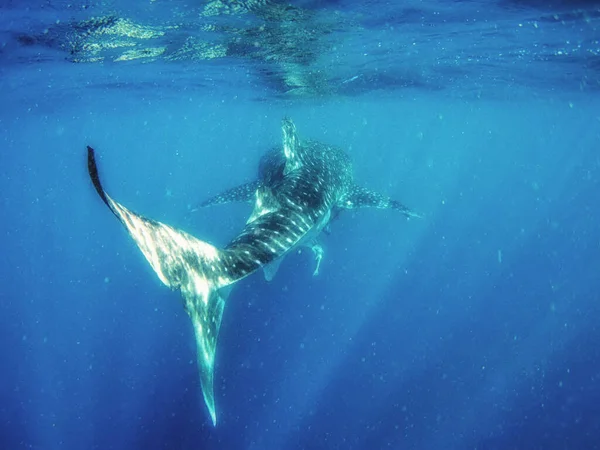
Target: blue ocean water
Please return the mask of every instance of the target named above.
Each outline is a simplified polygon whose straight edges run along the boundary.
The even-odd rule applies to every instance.
[[[0,449],[600,449],[600,300],[600,3],[592,1],[317,1],[193,2],[157,0],[150,2],[122,2],[4,1],[0,3],[0,279]],[[242,229],[252,206],[234,203],[190,212],[200,201],[255,177],[260,156],[281,142],[281,118],[293,118],[300,136],[343,147],[352,158],[356,182],[402,201],[424,217],[408,221],[395,211],[368,209],[344,211],[321,238],[325,253],[319,276],[313,277],[314,257],[305,249],[288,256],[270,283],[259,272],[238,283],[227,300],[217,348],[215,391],[219,421],[213,428],[200,391],[193,331],[178,294],[163,286],[124,230],[98,198],[87,176],[86,144],[97,149],[106,189],[119,201],[138,212],[187,231],[220,247]]]

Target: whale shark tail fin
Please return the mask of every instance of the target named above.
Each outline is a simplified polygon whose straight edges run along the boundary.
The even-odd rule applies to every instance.
[[[216,415],[213,385],[213,378],[217,338],[225,303],[227,287],[250,272],[250,268],[246,271],[241,271],[234,257],[225,250],[221,250],[182,231],[157,221],[145,218],[133,212],[114,200],[105,192],[100,179],[96,163],[94,150],[88,146],[88,171],[96,191],[104,202],[123,224],[161,281],[172,289],[180,289],[184,302],[185,308],[192,321],[197,345],[197,357],[204,400],[209,410],[213,423],[216,424]]]

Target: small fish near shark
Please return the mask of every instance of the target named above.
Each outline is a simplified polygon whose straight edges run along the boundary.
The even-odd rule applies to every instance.
[[[217,339],[225,304],[231,285],[262,268],[267,279],[272,278],[280,262],[289,252],[302,245],[312,247],[317,261],[317,273],[323,252],[316,240],[317,236],[341,210],[368,207],[392,209],[397,210],[408,218],[420,216],[399,202],[354,184],[351,161],[343,150],[317,141],[299,139],[293,122],[286,118],[282,122],[283,145],[268,152],[260,161],[258,180],[231,189],[204,202],[200,207],[237,201],[254,202],[254,208],[243,230],[224,248],[217,248],[183,231],[135,213],[114,200],[105,192],[99,176],[94,149],[88,146],[88,172],[98,195],[125,227],[161,281],[173,290],[180,290],[185,309],[192,321],[197,347],[197,357],[203,396],[214,426],[216,422],[214,387],[214,368]]]

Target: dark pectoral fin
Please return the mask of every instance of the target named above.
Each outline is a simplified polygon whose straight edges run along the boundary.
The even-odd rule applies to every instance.
[[[237,202],[250,202],[254,200],[256,190],[260,188],[262,184],[261,182],[257,180],[229,189],[222,193],[208,199],[199,204],[198,207],[193,209],[192,211],[205,207],[215,205]]]
[[[339,206],[348,209],[366,208],[369,207],[381,209],[391,209],[399,211],[409,218],[413,217],[418,218],[422,217],[398,201],[391,199],[391,198],[381,194],[356,185],[355,184],[344,198]]]

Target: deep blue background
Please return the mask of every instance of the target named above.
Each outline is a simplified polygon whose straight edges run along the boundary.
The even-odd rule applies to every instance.
[[[47,112],[51,105],[16,105],[2,115],[1,242],[0,354],[2,358],[0,433],[4,448],[564,448],[596,448],[600,433],[598,329],[599,217],[598,102],[587,97],[509,102],[465,102],[413,96],[318,103],[261,105],[228,100],[226,95],[185,100],[124,98],[107,95]],[[138,211],[183,228],[221,245],[241,226],[250,207],[243,205],[220,206],[188,215],[187,205],[254,176],[260,153],[280,139],[280,117],[291,114],[301,134],[346,147],[353,157],[358,182],[389,193],[426,215],[423,220],[406,221],[393,212],[370,210],[344,213],[324,238],[326,253],[320,277],[312,278],[312,257],[306,253],[288,256],[275,280],[267,284],[259,273],[240,283],[227,303],[218,349],[216,390],[219,425],[213,429],[200,397],[192,331],[177,294],[163,288],[124,231],[95,195],[85,173],[85,143],[98,147],[107,190],[120,201]]]
[[[462,76],[444,73],[445,90],[386,84],[390,73],[357,79],[357,95],[304,99],[269,97],[268,87],[254,84],[238,89],[249,73],[239,65],[210,67],[222,76],[212,89],[193,89],[173,78],[161,63],[99,66],[53,62],[0,68],[0,449],[548,449],[600,449],[600,197],[600,101],[592,86],[598,86],[597,58],[584,68],[586,83],[579,81],[574,57],[571,66],[553,66],[553,80],[567,79],[582,90],[563,89],[563,84],[534,83],[547,72],[514,72],[518,82],[508,82],[511,66],[496,80],[494,69],[484,75],[466,65]],[[225,205],[189,214],[190,206],[231,186],[254,179],[261,154],[281,141],[280,120],[287,115],[295,121],[300,135],[344,147],[352,157],[358,183],[393,196],[424,215],[424,219],[407,221],[394,212],[377,210],[345,211],[322,239],[326,254],[318,277],[312,277],[313,260],[308,251],[288,256],[272,283],[257,274],[238,283],[227,302],[218,345],[215,388],[219,426],[213,427],[201,398],[192,329],[177,293],[164,289],[124,230],[100,201],[87,177],[85,145],[96,147],[107,190],[114,198],[139,213],[181,228],[217,245],[224,245],[242,226],[251,210],[248,205]],[[552,10],[543,17],[553,26],[564,26],[564,34],[551,37],[586,51],[570,33],[579,28],[592,38],[598,28],[586,28],[580,20],[552,21]],[[107,86],[98,81],[121,76],[129,81]],[[447,58],[469,47],[445,45]],[[501,2],[513,14],[524,2]],[[470,40],[472,29],[453,38]],[[134,83],[157,76],[161,83]],[[538,47],[530,40],[532,60]]]

